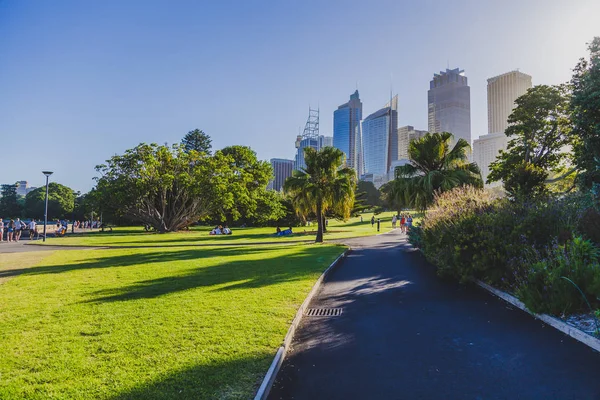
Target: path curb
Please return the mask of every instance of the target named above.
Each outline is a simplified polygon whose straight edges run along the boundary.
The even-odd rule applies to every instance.
[[[493,287],[477,279],[476,284],[486,290],[514,306],[528,313],[538,319],[576,340],[599,352],[600,352],[600,339],[586,333],[556,318],[546,314],[538,314],[530,311],[525,305],[525,304],[515,297],[507,293]]]
[[[302,319],[306,309],[320,288],[323,281],[333,270],[340,262],[352,250],[348,247],[343,253],[339,255],[321,275],[315,283],[313,287],[301,305],[296,314],[285,337],[282,345],[278,350],[253,400],[265,400],[268,395],[293,339],[296,330]]]

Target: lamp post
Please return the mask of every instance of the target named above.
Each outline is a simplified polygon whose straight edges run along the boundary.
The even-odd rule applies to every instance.
[[[46,240],[47,221],[48,205],[48,190],[49,176],[53,174],[53,172],[49,171],[42,171],[42,172],[46,177],[46,189],[45,204],[44,223],[43,242],[47,241]]]

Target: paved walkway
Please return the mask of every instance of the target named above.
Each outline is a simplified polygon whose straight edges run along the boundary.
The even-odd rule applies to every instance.
[[[312,303],[310,307],[342,307],[344,313],[339,317],[305,317],[296,333],[295,340],[270,394],[269,399],[587,399],[600,399],[600,354],[549,327],[476,287],[466,287],[439,279],[431,266],[406,244],[403,236],[395,233],[350,241],[354,250],[332,274]]]
[[[39,245],[35,244],[27,244],[32,242],[28,240],[23,241],[15,242],[10,242],[4,241],[0,242],[0,254],[5,253],[35,252],[41,251],[64,250],[72,250],[93,249],[92,247],[78,246],[77,247],[73,246],[68,247],[64,246]]]

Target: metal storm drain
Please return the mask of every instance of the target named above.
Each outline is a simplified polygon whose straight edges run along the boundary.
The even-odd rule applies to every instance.
[[[341,308],[310,308],[308,309],[307,309],[305,314],[306,316],[317,317],[332,317],[339,316],[343,313]]]

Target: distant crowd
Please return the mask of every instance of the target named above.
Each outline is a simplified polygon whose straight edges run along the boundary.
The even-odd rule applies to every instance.
[[[9,242],[19,242],[23,235],[27,234],[30,240],[38,239],[41,235],[38,229],[38,225],[43,229],[43,220],[39,225],[35,219],[25,220],[19,218],[6,220],[0,217],[0,242],[6,241]],[[101,222],[98,220],[82,221],[56,220],[56,222],[48,225],[47,233],[56,237],[64,236],[68,230],[70,224],[72,233],[77,229],[94,229],[101,228]],[[48,229],[53,226],[53,230],[48,233]]]

